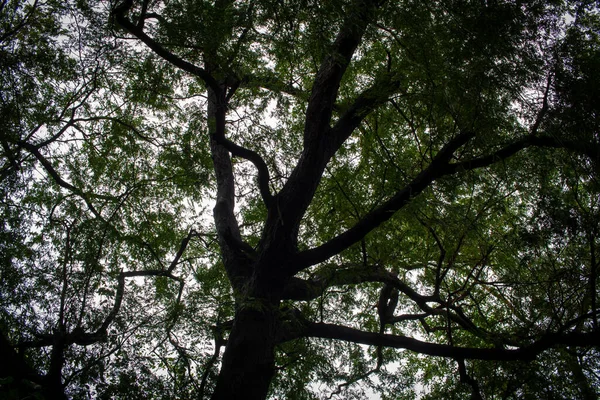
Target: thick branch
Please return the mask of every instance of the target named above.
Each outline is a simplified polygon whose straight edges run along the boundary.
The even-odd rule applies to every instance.
[[[384,222],[391,218],[394,214],[408,203],[410,199],[420,193],[436,180],[442,177],[464,171],[488,166],[510,157],[528,147],[537,147],[560,148],[572,151],[587,156],[593,160],[600,160],[600,145],[570,140],[564,140],[552,137],[544,137],[528,136],[516,141],[489,155],[458,163],[448,163],[455,150],[464,144],[473,135],[467,132],[458,136],[447,144],[435,158],[432,163],[405,187],[384,204],[368,214],[353,227],[318,247],[300,253],[297,258],[298,262],[296,271],[324,261],[361,240],[364,236]]]
[[[249,276],[248,260],[254,256],[254,251],[250,246],[243,242],[234,210],[235,206],[235,183],[232,164],[228,149],[221,143],[228,142],[225,138],[225,116],[226,110],[224,89],[220,88],[217,92],[209,87],[207,111],[209,122],[209,132],[211,139],[211,151],[217,184],[216,203],[213,209],[215,225],[226,271],[231,282],[237,287],[245,277]]]
[[[304,337],[312,337],[333,339],[375,346],[382,346],[400,349],[406,349],[421,354],[459,359],[469,359],[510,361],[519,360],[530,361],[545,350],[562,345],[578,347],[600,346],[600,334],[596,332],[583,333],[575,332],[564,334],[548,334],[532,344],[515,349],[493,348],[470,348],[431,343],[426,342],[403,336],[366,332],[344,326],[322,323],[309,323],[304,333]]]
[[[283,298],[298,301],[309,301],[318,298],[324,293],[327,288],[361,283],[366,282],[379,282],[389,284],[398,289],[410,298],[418,303],[425,303],[429,301],[436,301],[436,299],[430,296],[423,296],[418,293],[392,273],[382,268],[359,265],[359,266],[347,268],[335,268],[333,272],[328,273],[325,266],[325,271],[321,274],[317,273],[316,277],[309,280],[305,280],[295,277],[291,279],[286,286],[283,293]]]
[[[310,147],[309,142],[317,138],[328,130],[333,108],[341,80],[352,57],[361,40],[378,2],[366,0],[356,0],[349,5],[346,18],[333,44],[332,51],[322,62],[314,82],[306,113],[306,122],[304,134],[304,148]]]
[[[377,78],[373,85],[364,91],[359,95],[345,112],[343,112],[336,124],[333,126],[329,135],[331,142],[330,147],[337,150],[352,133],[361,123],[367,115],[371,113],[375,108],[389,101],[390,97],[398,92],[401,88],[401,82],[402,76],[389,72]]]
[[[464,314],[460,308],[444,302],[437,294],[431,295],[422,295],[400,279],[394,274],[389,272],[382,268],[372,267],[361,266],[342,269],[334,269],[333,273],[326,270],[315,278],[307,280],[294,277],[289,280],[283,291],[283,299],[299,301],[309,301],[320,297],[327,288],[367,282],[380,282],[396,289],[415,303],[424,313],[417,316],[402,316],[397,318],[390,315],[389,323],[395,323],[409,319],[420,319],[434,315],[441,315],[447,317],[464,329],[485,340],[488,339],[488,334],[479,328]],[[438,307],[433,307],[427,303],[437,303]]]
[[[379,2],[366,0],[355,0],[347,7],[346,17],[329,53],[323,60],[314,81],[306,112],[304,135],[303,152],[290,177],[278,195],[276,205],[269,214],[265,228],[265,237],[260,246],[282,248],[281,241],[286,241],[291,248],[295,243],[300,222],[317,188],[326,165],[337,149],[334,145],[337,140],[332,140],[330,123],[341,80],[355,51],[358,46]]]
[[[308,280],[295,277],[291,278],[284,288],[283,299],[298,301],[310,301],[322,296],[326,289],[332,287],[363,283],[364,282],[380,282],[384,283],[394,278],[390,273],[382,268],[360,266],[345,268],[330,268],[334,271],[329,272],[330,266],[324,267],[322,273],[316,273],[316,276]]]
[[[266,163],[262,157],[256,152],[238,145],[223,137],[221,138],[215,137],[215,140],[222,145],[235,156],[243,158],[253,163],[257,169],[258,173],[258,183],[261,196],[265,204],[268,208],[272,201],[273,197],[270,191],[269,185],[270,177],[269,171]]]
[[[294,273],[315,264],[322,262],[344,250],[360,240],[370,232],[389,219],[399,210],[407,204],[410,200],[428,187],[437,179],[448,174],[448,168],[449,162],[455,151],[475,135],[471,132],[462,132],[442,148],[427,168],[415,177],[409,184],[399,191],[390,199],[380,206],[366,215],[353,227],[318,247],[297,254]]]

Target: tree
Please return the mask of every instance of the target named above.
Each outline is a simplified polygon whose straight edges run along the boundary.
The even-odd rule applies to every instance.
[[[598,113],[599,15],[596,3],[581,1],[386,2],[381,0],[287,1],[125,1],[118,3],[2,3],[2,50],[8,60],[32,60],[42,52],[20,55],[28,38],[45,38],[44,59],[7,70],[2,90],[5,121],[2,160],[2,347],[16,369],[1,371],[6,392],[18,399],[23,392],[50,398],[111,397],[247,399],[337,397],[361,399],[368,388],[386,398],[598,398],[599,379],[598,276],[600,146]],[[213,211],[210,223],[205,216],[209,201]]]

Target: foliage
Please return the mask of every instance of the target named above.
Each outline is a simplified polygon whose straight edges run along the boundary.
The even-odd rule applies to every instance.
[[[0,127],[2,148],[0,162],[0,345],[12,367],[0,367],[0,393],[7,398],[290,398],[364,398],[374,392],[383,399],[598,398],[599,345],[600,147],[599,127],[600,15],[597,3],[586,1],[422,1],[310,0],[62,2],[6,0],[0,2]]]

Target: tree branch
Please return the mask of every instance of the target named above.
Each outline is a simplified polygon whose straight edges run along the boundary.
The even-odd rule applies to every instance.
[[[457,359],[458,366],[459,370],[460,381],[471,386],[472,390],[471,396],[471,400],[483,400],[480,390],[478,382],[467,373],[466,367],[464,359]]]
[[[405,349],[421,354],[459,359],[498,360],[496,361],[514,361],[518,360],[531,361],[544,351],[554,347],[565,345],[579,347],[600,346],[600,332],[572,332],[564,334],[548,334],[531,344],[516,349],[494,348],[471,348],[432,343],[426,342],[403,336],[361,331],[357,329],[338,325],[322,323],[309,323],[306,327],[303,336],[319,338],[333,339],[369,345]]]
[[[15,26],[10,29],[7,29],[0,38],[0,43],[6,41],[10,36],[14,36],[29,23],[34,13],[38,11],[38,0],[35,0],[33,4],[30,6],[30,10],[27,13]]]
[[[379,207],[367,214],[351,228],[318,247],[301,252],[295,257],[296,263],[292,266],[294,274],[312,265],[322,262],[339,253],[359,241],[370,232],[389,219],[399,210],[407,204],[414,197],[431,185],[436,179],[449,174],[448,169],[449,162],[455,151],[473,137],[474,133],[469,131],[461,133],[447,143],[439,152],[427,168],[417,175],[411,182],[398,192],[394,196]]]
[[[225,117],[226,109],[224,88],[220,88],[216,91],[209,87],[207,111],[209,122],[209,132],[211,139],[210,145],[217,185],[216,203],[213,209],[214,221],[226,271],[230,280],[235,287],[242,285],[242,281],[251,274],[251,268],[248,261],[255,256],[253,249],[242,240],[238,222],[234,214],[235,202],[235,182],[229,150],[219,142],[226,142],[225,135]]]
[[[269,207],[273,199],[269,186],[270,178],[268,167],[265,161],[257,152],[243,147],[223,137],[219,138],[215,136],[215,140],[235,156],[243,158],[253,163],[258,172],[258,185],[261,196],[267,208]]]
[[[322,296],[326,289],[332,287],[363,283],[364,282],[375,282],[388,283],[395,281],[404,289],[411,290],[408,285],[403,285],[396,276],[380,267],[363,265],[334,267],[329,265],[324,267],[314,275],[316,277],[306,280],[295,277],[291,278],[284,288],[283,295],[283,299],[298,301],[310,301]]]
[[[273,73],[268,72],[263,75],[247,75],[241,78],[240,83],[240,87],[244,87],[253,88],[257,87],[266,89],[273,92],[281,93],[285,93],[296,98],[303,100],[307,100],[309,96],[308,92],[295,88],[292,84],[288,84],[282,81]]]
[[[337,254],[359,241],[368,233],[390,218],[409,202],[411,198],[419,194],[437,179],[463,171],[485,167],[507,158],[528,147],[537,147],[560,148],[584,155],[595,161],[600,160],[600,145],[572,140],[566,140],[545,136],[541,137],[529,136],[520,139],[489,155],[457,163],[449,163],[454,151],[464,144],[474,135],[469,132],[461,134],[447,144],[438,154],[429,166],[418,175],[404,188],[396,193],[392,198],[370,213],[366,215],[350,229],[318,247],[298,253],[295,272],[324,261]]]
[[[27,142],[19,142],[18,145],[31,153],[41,164],[54,181],[60,186],[68,190],[82,198],[92,213],[101,220],[105,220],[100,213],[93,205],[90,200],[88,195],[80,189],[74,186],[63,179],[52,165],[49,160],[44,157],[39,151],[37,147]],[[106,198],[103,196],[96,195],[95,197]],[[107,199],[112,199],[112,197],[108,197]]]
[[[182,59],[165,48],[145,33],[142,28],[143,24],[139,25],[133,24],[126,15],[133,5],[133,0],[126,0],[113,9],[112,13],[117,23],[127,31],[135,36],[149,47],[153,51],[158,55],[175,66],[201,79],[210,87],[217,91],[219,90],[218,82],[204,69]]]
[[[339,32],[333,44],[331,52],[322,62],[313,85],[306,113],[306,123],[304,133],[304,148],[312,147],[308,144],[328,130],[334,105],[341,80],[354,53],[360,42],[375,9],[379,5],[377,1],[369,0],[356,0],[348,6],[347,15]]]
[[[345,18],[328,55],[323,60],[314,80],[306,112],[303,142],[303,152],[289,179],[277,196],[276,207],[269,213],[265,227],[265,234],[261,245],[264,249],[271,246],[280,248],[280,240],[287,239],[294,247],[300,222],[317,188],[326,165],[337,149],[332,145],[340,140],[332,140],[330,125],[333,110],[341,81],[353,55],[361,41],[367,26],[380,2],[373,0],[355,0],[348,7]]]
[[[345,112],[343,112],[336,124],[332,128],[330,134],[331,142],[330,147],[337,150],[352,133],[361,123],[367,115],[371,113],[375,108],[389,101],[390,97],[398,92],[401,88],[402,75],[387,72],[379,77],[373,84],[359,95]]]
[[[447,168],[448,174],[452,174],[464,170],[466,171],[488,166],[494,163],[507,159],[522,150],[531,147],[542,147],[560,149],[565,149],[588,157],[593,160],[600,160],[600,145],[596,143],[587,143],[575,140],[569,140],[546,136],[526,136],[502,148],[491,154],[484,156],[461,162],[449,164]]]
[[[430,295],[423,295],[414,290],[410,285],[399,279],[397,275],[379,267],[368,267],[360,266],[342,269],[336,268],[332,271],[328,271],[331,267],[325,267],[314,279],[306,280],[294,277],[289,280],[283,291],[283,299],[298,301],[309,301],[320,297],[328,287],[341,286],[366,282],[380,282],[396,289],[415,303],[424,313],[415,317],[411,316],[391,317],[389,322],[394,323],[409,319],[422,319],[428,316],[441,315],[449,318],[453,322],[474,335],[485,340],[489,340],[489,335],[473,323],[458,307],[443,301],[438,294]],[[427,303],[437,303],[438,307],[433,307]]]
[[[185,251],[192,237],[197,235],[197,233],[194,229],[190,229],[189,233],[188,234],[182,241],[180,247],[170,265],[167,271],[170,275],[172,273],[174,269],[177,265],[178,264],[181,257]]]

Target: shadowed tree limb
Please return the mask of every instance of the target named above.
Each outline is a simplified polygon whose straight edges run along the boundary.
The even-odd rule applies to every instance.
[[[309,93],[295,87],[291,84],[286,83],[280,80],[275,73],[265,72],[264,74],[246,75],[240,79],[239,86],[243,88],[263,88],[276,93],[285,93],[298,99],[306,101],[309,97]]]
[[[235,156],[245,159],[253,163],[258,172],[258,185],[261,196],[266,207],[268,208],[272,202],[273,196],[270,191],[269,185],[270,179],[269,171],[266,163],[262,157],[256,152],[238,145],[224,137],[215,137],[216,142],[224,147]]]
[[[381,346],[399,349],[405,349],[426,355],[459,359],[495,360],[500,361],[515,361],[519,360],[530,361],[536,358],[542,352],[551,348],[566,345],[566,346],[581,347],[600,346],[600,332],[572,332],[561,334],[547,334],[530,344],[515,349],[497,348],[476,348],[460,347],[442,344],[430,343],[407,337],[363,331],[345,326],[323,323],[308,323],[303,333],[304,337],[326,338],[376,346]]]
[[[153,51],[158,55],[175,66],[200,78],[215,92],[217,100],[224,100],[217,103],[217,108],[226,107],[226,98],[220,99],[219,93],[224,92],[217,80],[205,69],[197,66],[182,59],[162,46],[143,31],[143,22],[147,7],[147,2],[144,2],[142,16],[139,23],[136,25],[132,23],[126,15],[133,5],[133,0],[126,0],[113,10],[113,14],[117,22],[125,29],[142,41]],[[259,154],[236,144],[224,137],[224,129],[220,129],[222,124],[217,121],[215,139],[217,143],[223,146],[234,155],[248,160],[254,164],[258,171],[258,183],[260,192],[264,202],[267,207],[270,205],[272,198],[269,188],[269,172],[266,164]],[[235,90],[232,90],[228,96],[231,96]],[[239,85],[239,81],[235,86]]]
[[[275,198],[274,204],[269,213],[260,247],[266,250],[273,248],[280,249],[285,242],[286,251],[294,251],[300,222],[316,191],[326,165],[341,143],[333,138],[339,135],[332,135],[330,124],[341,80],[358,46],[369,23],[382,2],[369,0],[355,0],[347,6],[345,18],[335,39],[331,46],[331,50],[322,61],[313,83],[306,111],[303,139],[303,151],[287,182]]]
[[[199,390],[199,398],[202,399],[204,398],[204,394],[209,375],[211,370],[217,361],[220,353],[221,348],[226,345],[226,339],[224,339],[223,334],[225,329],[231,329],[231,326],[225,326],[219,323],[219,319],[217,319],[217,325],[213,329],[215,347],[212,355],[209,359],[204,366],[204,371],[202,375],[201,382]]]
[[[465,171],[488,166],[508,158],[514,155],[520,151],[532,147],[537,147],[561,149],[565,149],[580,154],[585,155],[592,160],[596,161],[600,160],[600,145],[596,143],[587,143],[575,140],[570,140],[547,136],[526,136],[490,154],[469,160],[456,163],[450,163],[447,168],[447,174],[452,174],[463,170]]]
[[[342,286],[367,282],[378,282],[391,284],[414,301],[423,302],[439,300],[431,296],[421,295],[393,274],[383,268],[371,266],[366,267],[362,264],[360,265],[345,267],[334,267],[333,271],[328,271],[329,266],[323,268],[323,273],[317,273],[316,277],[306,280],[295,277],[291,278],[285,288],[283,294],[284,299],[300,301],[308,301],[313,300],[321,296],[330,287]]]
[[[420,173],[407,185],[379,207],[367,214],[351,228],[318,247],[298,253],[293,266],[293,274],[298,272],[312,265],[322,262],[339,253],[359,241],[367,234],[389,219],[399,210],[407,204],[414,197],[430,186],[432,182],[447,174],[447,167],[450,160],[456,150],[465,144],[474,136],[473,132],[467,131],[459,134],[441,149],[427,168]]]
[[[112,10],[112,14],[119,25],[132,34],[145,44],[158,55],[175,66],[200,78],[210,87],[214,90],[219,91],[219,84],[206,70],[182,59],[162,46],[162,45],[146,34],[143,29],[143,24],[135,25],[126,15],[133,5],[133,0],[125,0]]]
[[[585,155],[597,162],[600,158],[600,144],[588,144],[572,140],[564,140],[547,136],[542,137],[528,136],[516,141],[489,155],[462,162],[454,163],[449,162],[455,150],[465,144],[474,134],[467,132],[459,135],[448,143],[438,154],[426,169],[419,174],[407,185],[390,199],[379,207],[367,214],[351,228],[321,245],[315,248],[300,252],[296,258],[295,272],[324,261],[346,249],[359,241],[367,234],[392,217],[399,210],[407,204],[411,198],[419,194],[436,180],[444,176],[450,175],[464,171],[488,166],[510,157],[522,150],[529,147],[561,148]]]
[[[394,323],[409,319],[418,319],[422,320],[427,316],[437,315],[447,317],[464,329],[485,340],[489,339],[489,335],[473,323],[462,311],[460,307],[443,301],[438,295],[422,295],[400,279],[394,274],[382,268],[360,266],[339,270],[335,270],[328,275],[324,274],[309,280],[305,280],[295,277],[290,279],[283,292],[283,299],[302,301],[308,301],[318,298],[330,287],[341,286],[366,282],[380,282],[399,291],[413,301],[425,314],[416,316],[402,317],[397,320],[391,315],[388,323]],[[433,307],[428,303],[437,303],[438,307]]]

